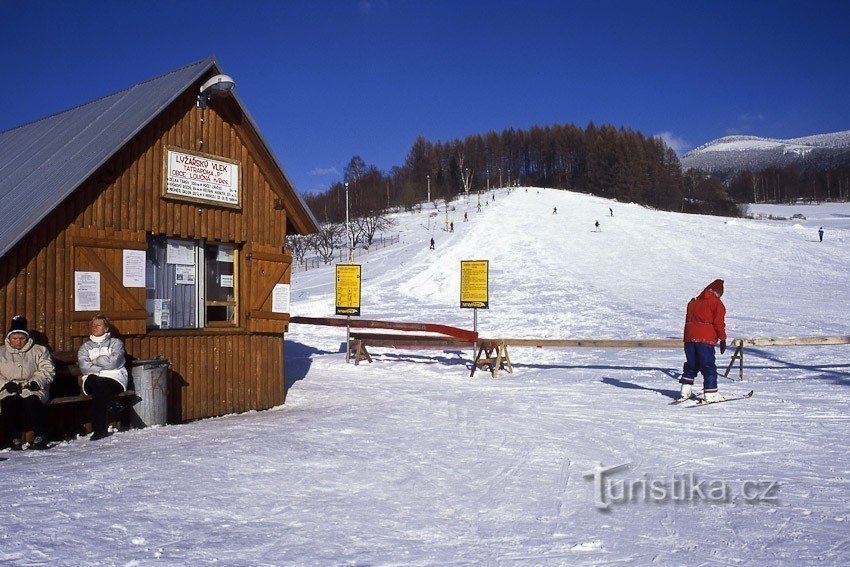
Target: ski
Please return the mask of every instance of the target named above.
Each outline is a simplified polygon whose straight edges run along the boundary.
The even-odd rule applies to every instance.
[[[679,405],[685,402],[693,400],[698,401],[703,398],[698,397],[704,392],[701,390],[693,393],[690,397],[677,399],[669,403],[669,405]]]
[[[696,404],[691,406],[686,406],[690,408],[705,406],[720,403],[751,398],[755,392],[752,390],[747,393],[741,396],[726,398],[718,401],[712,402],[701,401]]]

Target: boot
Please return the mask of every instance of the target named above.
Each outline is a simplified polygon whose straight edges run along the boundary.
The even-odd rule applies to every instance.
[[[47,437],[44,435],[39,435],[34,438],[33,442],[29,446],[30,449],[39,450],[47,449],[49,444]]]
[[[681,387],[679,400],[685,400],[690,398],[692,394],[692,384],[681,384]]]
[[[720,392],[709,392],[704,394],[704,401],[707,403],[714,403],[719,402],[724,400],[723,396],[718,393]]]

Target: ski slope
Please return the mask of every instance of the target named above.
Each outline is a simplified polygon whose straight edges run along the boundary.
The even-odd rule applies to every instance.
[[[288,393],[286,405],[271,410],[122,433],[95,444],[81,438],[42,452],[0,452],[0,564],[103,565],[317,565],[362,564],[391,565],[806,564],[847,565],[850,561],[850,446],[847,405],[850,400],[850,346],[747,349],[745,383],[720,377],[720,391],[732,396],[755,390],[754,399],[694,409],[671,406],[683,357],[679,349],[512,349],[513,374],[467,376],[471,352],[373,350],[374,364],[346,365],[341,348],[345,329],[292,325],[286,347]],[[715,278],[725,278],[730,338],[848,335],[850,233],[848,204],[804,208],[805,221],[759,221],[667,213],[564,191],[524,188],[482,197],[454,201],[448,214],[456,231],[445,232],[445,209],[396,214],[401,243],[354,259],[363,265],[363,317],[472,326],[472,312],[459,309],[459,261],[489,259],[491,309],[479,312],[479,332],[490,337],[579,338],[679,338],[687,301]],[[591,475],[598,465],[629,465],[609,477],[621,487],[652,481],[671,486],[688,477],[717,482],[729,492],[727,500],[661,498],[625,497],[601,511]],[[293,275],[292,313],[313,316],[333,315],[333,266]],[[745,487],[779,487],[749,503]],[[823,243],[817,242],[817,226],[828,229]],[[717,360],[725,368],[730,352]]]

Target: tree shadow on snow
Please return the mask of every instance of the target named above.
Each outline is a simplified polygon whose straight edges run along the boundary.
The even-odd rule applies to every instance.
[[[305,344],[289,340],[285,340],[284,354],[285,358],[285,369],[284,392],[285,394],[294,383],[303,379],[307,375],[312,363],[312,357],[315,355],[334,354],[333,352],[316,349],[317,348]]]
[[[677,399],[679,396],[679,390],[671,390],[650,388],[629,382],[626,382],[615,378],[603,377],[601,380],[602,383],[626,389],[644,390],[660,394],[671,399]]]

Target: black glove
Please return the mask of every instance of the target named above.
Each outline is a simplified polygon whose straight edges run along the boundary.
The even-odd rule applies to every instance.
[[[3,388],[7,391],[12,394],[18,394],[22,391],[22,387],[16,382],[10,381],[5,384]]]
[[[721,339],[719,348],[721,354],[725,353],[727,347],[726,342],[726,340],[722,340]]]
[[[36,391],[40,391],[42,389],[38,382],[34,380],[31,380],[27,386],[27,389],[34,392]]]

